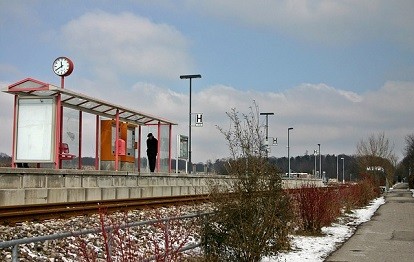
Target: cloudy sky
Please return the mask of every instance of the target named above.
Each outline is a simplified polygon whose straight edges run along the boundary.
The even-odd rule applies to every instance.
[[[192,161],[213,160],[230,155],[225,140],[215,126],[229,127],[229,120],[225,113],[234,108],[246,114],[255,100],[261,112],[274,112],[275,116],[269,116],[269,136],[278,138],[278,146],[272,148],[271,156],[287,156],[287,127],[295,128],[290,132],[291,156],[311,154],[320,142],[322,154],[354,154],[357,142],[371,134],[383,132],[395,145],[395,152],[401,159],[406,135],[414,133],[414,2],[410,0],[329,0],[223,0],[157,0],[151,1],[125,0],[113,1],[53,0],[12,1],[0,0],[0,88],[4,89],[9,85],[25,78],[30,77],[59,86],[61,80],[51,71],[53,59],[60,56],[70,57],[74,61],[75,71],[66,79],[65,88],[144,112],[161,116],[179,124],[173,128],[173,135],[188,134],[189,81],[178,78],[183,74],[201,74],[203,78],[193,80],[192,97],[192,111],[203,113],[204,127],[192,129]],[[13,96],[0,92],[0,152],[11,154]],[[86,116],[84,134],[86,155],[93,155],[93,117]]]

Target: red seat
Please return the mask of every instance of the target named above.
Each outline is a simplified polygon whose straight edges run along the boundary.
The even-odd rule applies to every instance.
[[[60,159],[65,160],[71,160],[76,156],[74,155],[69,153],[69,147],[67,143],[62,143],[60,149]]]

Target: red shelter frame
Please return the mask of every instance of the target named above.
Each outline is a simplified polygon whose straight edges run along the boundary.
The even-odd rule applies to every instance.
[[[120,121],[132,124],[138,126],[138,172],[140,172],[141,144],[142,126],[152,125],[156,125],[158,129],[158,135],[160,135],[160,127],[167,125],[169,128],[169,154],[168,158],[169,162],[168,172],[171,172],[171,138],[172,126],[177,124],[166,119],[155,116],[114,104],[85,95],[62,88],[30,78],[26,78],[9,86],[4,92],[9,93],[15,96],[14,102],[14,106],[12,158],[12,167],[16,167],[15,157],[16,151],[17,132],[16,128],[18,113],[18,98],[55,98],[56,114],[54,120],[54,163],[56,170],[62,167],[61,149],[62,127],[63,106],[69,108],[79,111],[79,150],[78,155],[79,159],[78,168],[81,169],[82,165],[81,161],[82,153],[82,113],[84,112],[96,115],[96,128],[95,165],[95,169],[99,169],[99,126],[100,117],[104,117],[110,119],[114,119],[118,128]],[[118,139],[115,140],[115,170],[118,171]],[[157,159],[157,170],[159,170],[159,156]],[[116,129],[117,134],[119,129]]]

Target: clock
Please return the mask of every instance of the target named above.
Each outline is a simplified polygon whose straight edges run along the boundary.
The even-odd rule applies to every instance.
[[[70,75],[72,72],[74,67],[73,63],[69,58],[65,57],[58,57],[53,63],[53,70],[56,75],[64,77]]]

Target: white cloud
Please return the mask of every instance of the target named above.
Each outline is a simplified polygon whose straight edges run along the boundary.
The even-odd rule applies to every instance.
[[[341,91],[341,90],[338,92],[349,100],[353,102],[362,102],[362,97],[357,94],[353,92],[347,91]]]
[[[146,18],[129,13],[112,14],[101,11],[87,13],[65,25],[62,29],[62,38],[68,49],[70,49],[87,62],[97,75],[103,78],[123,74],[136,76],[145,76],[171,78],[175,78],[181,72],[186,72],[192,64],[192,60],[187,53],[188,41],[180,32],[170,25],[155,23]],[[84,69],[88,69],[87,64]]]

